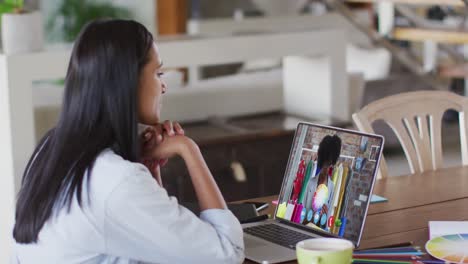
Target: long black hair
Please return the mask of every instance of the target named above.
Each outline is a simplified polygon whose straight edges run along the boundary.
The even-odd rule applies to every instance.
[[[65,80],[65,90],[62,108],[57,125],[46,134],[34,151],[24,173],[16,207],[16,221],[12,235],[18,243],[33,243],[37,242],[39,232],[56,207],[70,206],[75,194],[81,207],[82,205],[82,187],[85,177],[90,177],[90,172],[97,155],[105,149],[110,148],[124,159],[135,162],[139,160],[139,147],[137,131],[137,96],[140,71],[149,60],[153,39],[151,33],[143,26],[137,22],[125,20],[97,20],[84,27],[74,44]]]
[[[325,166],[335,165],[340,155],[341,149],[341,139],[336,135],[330,136],[332,135],[326,135],[322,140],[319,145],[319,147],[317,155],[317,166],[320,168],[327,167]]]

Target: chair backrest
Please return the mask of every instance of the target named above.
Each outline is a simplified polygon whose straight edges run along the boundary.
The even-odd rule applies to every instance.
[[[373,102],[366,106],[358,112],[353,115],[354,122],[358,129],[365,132],[373,133],[372,123],[378,120],[382,120],[388,124],[396,135],[403,149],[409,164],[410,170],[412,174],[426,171],[435,170],[443,166],[441,129],[442,131],[442,119],[445,112],[450,109],[457,111],[459,116],[462,164],[467,166],[468,162],[467,135],[468,119],[465,115],[468,105],[468,98],[446,91],[418,91],[416,92],[409,92],[387,97]],[[382,158],[380,165],[378,178],[383,178],[389,175],[386,161]]]

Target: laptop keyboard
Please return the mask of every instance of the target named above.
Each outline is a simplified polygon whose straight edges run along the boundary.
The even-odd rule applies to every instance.
[[[301,241],[306,239],[313,238],[313,236],[298,232],[297,231],[274,224],[264,224],[266,225],[261,225],[245,228],[244,227],[244,232],[251,235],[264,239],[268,241],[291,249],[295,249],[296,244]]]

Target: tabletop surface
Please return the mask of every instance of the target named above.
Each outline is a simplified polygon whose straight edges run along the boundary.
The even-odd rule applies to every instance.
[[[411,241],[416,245],[423,246],[429,237],[428,222],[432,220],[443,221],[459,221],[468,220],[468,167],[456,167],[418,174],[403,176],[390,177],[376,181],[373,193],[387,198],[389,202],[370,204],[360,248],[370,248],[403,243]],[[270,196],[248,200],[255,201],[270,202],[270,206],[264,213],[273,215],[275,208],[271,201],[276,200],[278,196]],[[252,263],[246,259],[246,263]]]

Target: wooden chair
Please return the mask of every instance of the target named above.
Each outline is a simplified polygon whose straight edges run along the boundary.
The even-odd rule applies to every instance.
[[[372,123],[378,120],[382,120],[388,124],[396,135],[399,141],[402,146],[410,167],[411,173],[420,173],[425,171],[436,170],[443,166],[441,129],[442,129],[442,115],[449,109],[459,112],[459,122],[460,130],[462,165],[468,165],[467,133],[468,123],[468,119],[465,115],[468,109],[468,98],[444,91],[416,91],[390,96],[373,102],[366,106],[358,112],[352,115],[354,122],[359,130],[370,133],[374,133]],[[388,176],[388,171],[387,164],[382,156],[378,177],[379,179]]]

